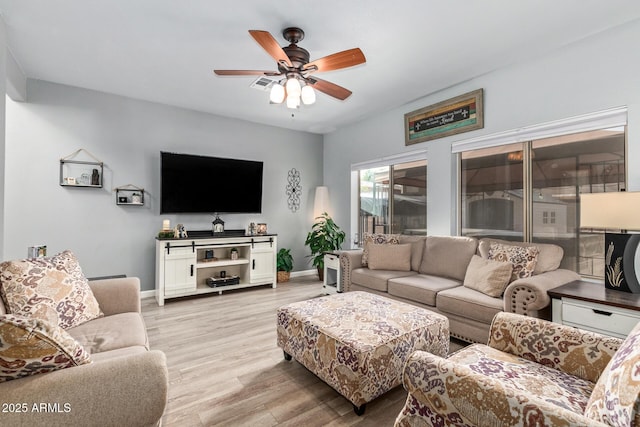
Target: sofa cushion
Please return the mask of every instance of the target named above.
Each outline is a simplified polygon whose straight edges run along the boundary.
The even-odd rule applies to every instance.
[[[390,279],[409,276],[418,274],[416,272],[410,271],[375,270],[371,270],[368,268],[358,268],[351,271],[351,282],[357,285],[378,291],[387,292],[388,288],[387,282]]]
[[[145,353],[149,351],[145,346],[133,346],[111,350],[101,352],[92,354],[91,356],[93,363],[99,363],[111,360],[116,358],[123,357],[130,357],[141,353]]]
[[[425,248],[422,261],[419,272],[423,274],[439,276],[456,279],[462,281],[471,258],[475,254],[477,246],[477,240],[469,237],[449,236],[427,236],[425,243]]]
[[[89,353],[63,329],[58,326],[39,319],[8,314],[0,316],[0,382],[2,382],[89,363],[91,359]]]
[[[436,298],[436,303],[437,309],[445,314],[451,313],[457,316],[464,317],[487,324],[491,324],[493,317],[499,312],[503,311],[504,302],[502,298],[494,298],[475,290],[462,286],[439,292]]]
[[[489,259],[485,259],[475,254],[471,260],[467,269],[463,285],[467,287],[481,292],[492,297],[501,297],[510,280],[513,268],[511,263],[507,262],[494,261]]]
[[[77,340],[89,353],[93,354],[133,346],[142,346],[148,348],[148,343],[145,325],[141,313],[129,312],[112,315],[100,318],[68,330],[69,334]]]
[[[34,258],[3,262],[0,266],[0,293],[9,313],[27,317],[38,318],[66,329],[76,326],[103,315],[76,258],[72,252],[68,250],[49,258]]]
[[[585,410],[585,416],[612,426],[627,426],[631,425],[640,426],[640,323],[638,323],[623,342],[603,372],[595,386]]]
[[[416,271],[420,270],[420,265],[422,261],[423,254],[425,245],[426,236],[404,235],[400,235],[400,244],[411,244],[411,270]]]
[[[515,246],[528,247],[536,247],[539,249],[539,253],[533,274],[536,275],[555,270],[559,268],[562,261],[564,252],[562,247],[552,244],[520,242],[502,240],[496,239],[484,238],[480,240],[478,248],[478,254],[484,258],[488,258],[490,246],[492,242]]]
[[[510,281],[530,277],[532,276],[536,264],[539,251],[537,247],[527,247],[501,244],[493,242],[490,246],[488,259],[503,262],[510,262],[513,268]]]
[[[388,293],[391,295],[414,301],[434,307],[436,304],[436,296],[438,292],[448,289],[460,286],[460,282],[456,280],[442,277],[419,274],[400,278],[396,278],[388,280]]]
[[[411,244],[378,244],[378,245],[369,245],[369,252],[368,267],[373,270],[387,270],[410,271],[411,267],[410,263],[411,259]]]
[[[593,386],[592,382],[536,362],[480,344],[473,344],[451,355],[449,359],[459,365],[467,366],[474,372],[500,382],[506,388],[530,395],[535,398],[576,413],[583,413]],[[518,424],[505,413],[499,413],[506,408],[485,401],[483,407],[487,408],[487,412],[494,412],[496,418],[503,414],[503,420],[509,420]],[[531,425],[542,425],[542,422],[538,423],[534,421],[541,421],[535,418],[536,412],[540,408],[531,408]]]
[[[383,244],[399,244],[399,234],[368,233],[364,233],[363,238],[362,266],[368,266],[369,247],[372,245]]]

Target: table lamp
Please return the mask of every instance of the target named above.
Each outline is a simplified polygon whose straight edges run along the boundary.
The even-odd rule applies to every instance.
[[[625,292],[640,293],[640,286],[636,272],[640,270],[640,254],[639,250],[640,234],[631,234],[626,232],[632,230],[636,231],[640,230],[640,192],[622,192],[592,193],[580,195],[580,228],[605,229],[621,229],[620,233],[605,232],[605,287]]]

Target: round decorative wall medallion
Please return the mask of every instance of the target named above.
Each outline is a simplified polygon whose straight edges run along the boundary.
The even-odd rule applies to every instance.
[[[300,183],[301,179],[300,176],[300,172],[293,167],[288,173],[287,179],[288,183],[286,187],[286,192],[288,199],[288,206],[291,211],[294,212],[298,211],[300,207],[300,197],[302,189]]]

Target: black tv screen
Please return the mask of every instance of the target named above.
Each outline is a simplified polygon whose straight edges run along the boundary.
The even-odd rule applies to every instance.
[[[161,213],[261,213],[262,207],[262,194],[263,162],[164,152],[161,152]]]

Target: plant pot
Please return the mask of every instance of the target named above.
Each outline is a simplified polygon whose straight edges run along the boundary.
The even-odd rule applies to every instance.
[[[324,281],[324,268],[317,267],[318,275],[320,281]]]
[[[284,271],[278,271],[277,274],[277,282],[279,283],[284,282],[288,282],[290,279],[290,272]]]

